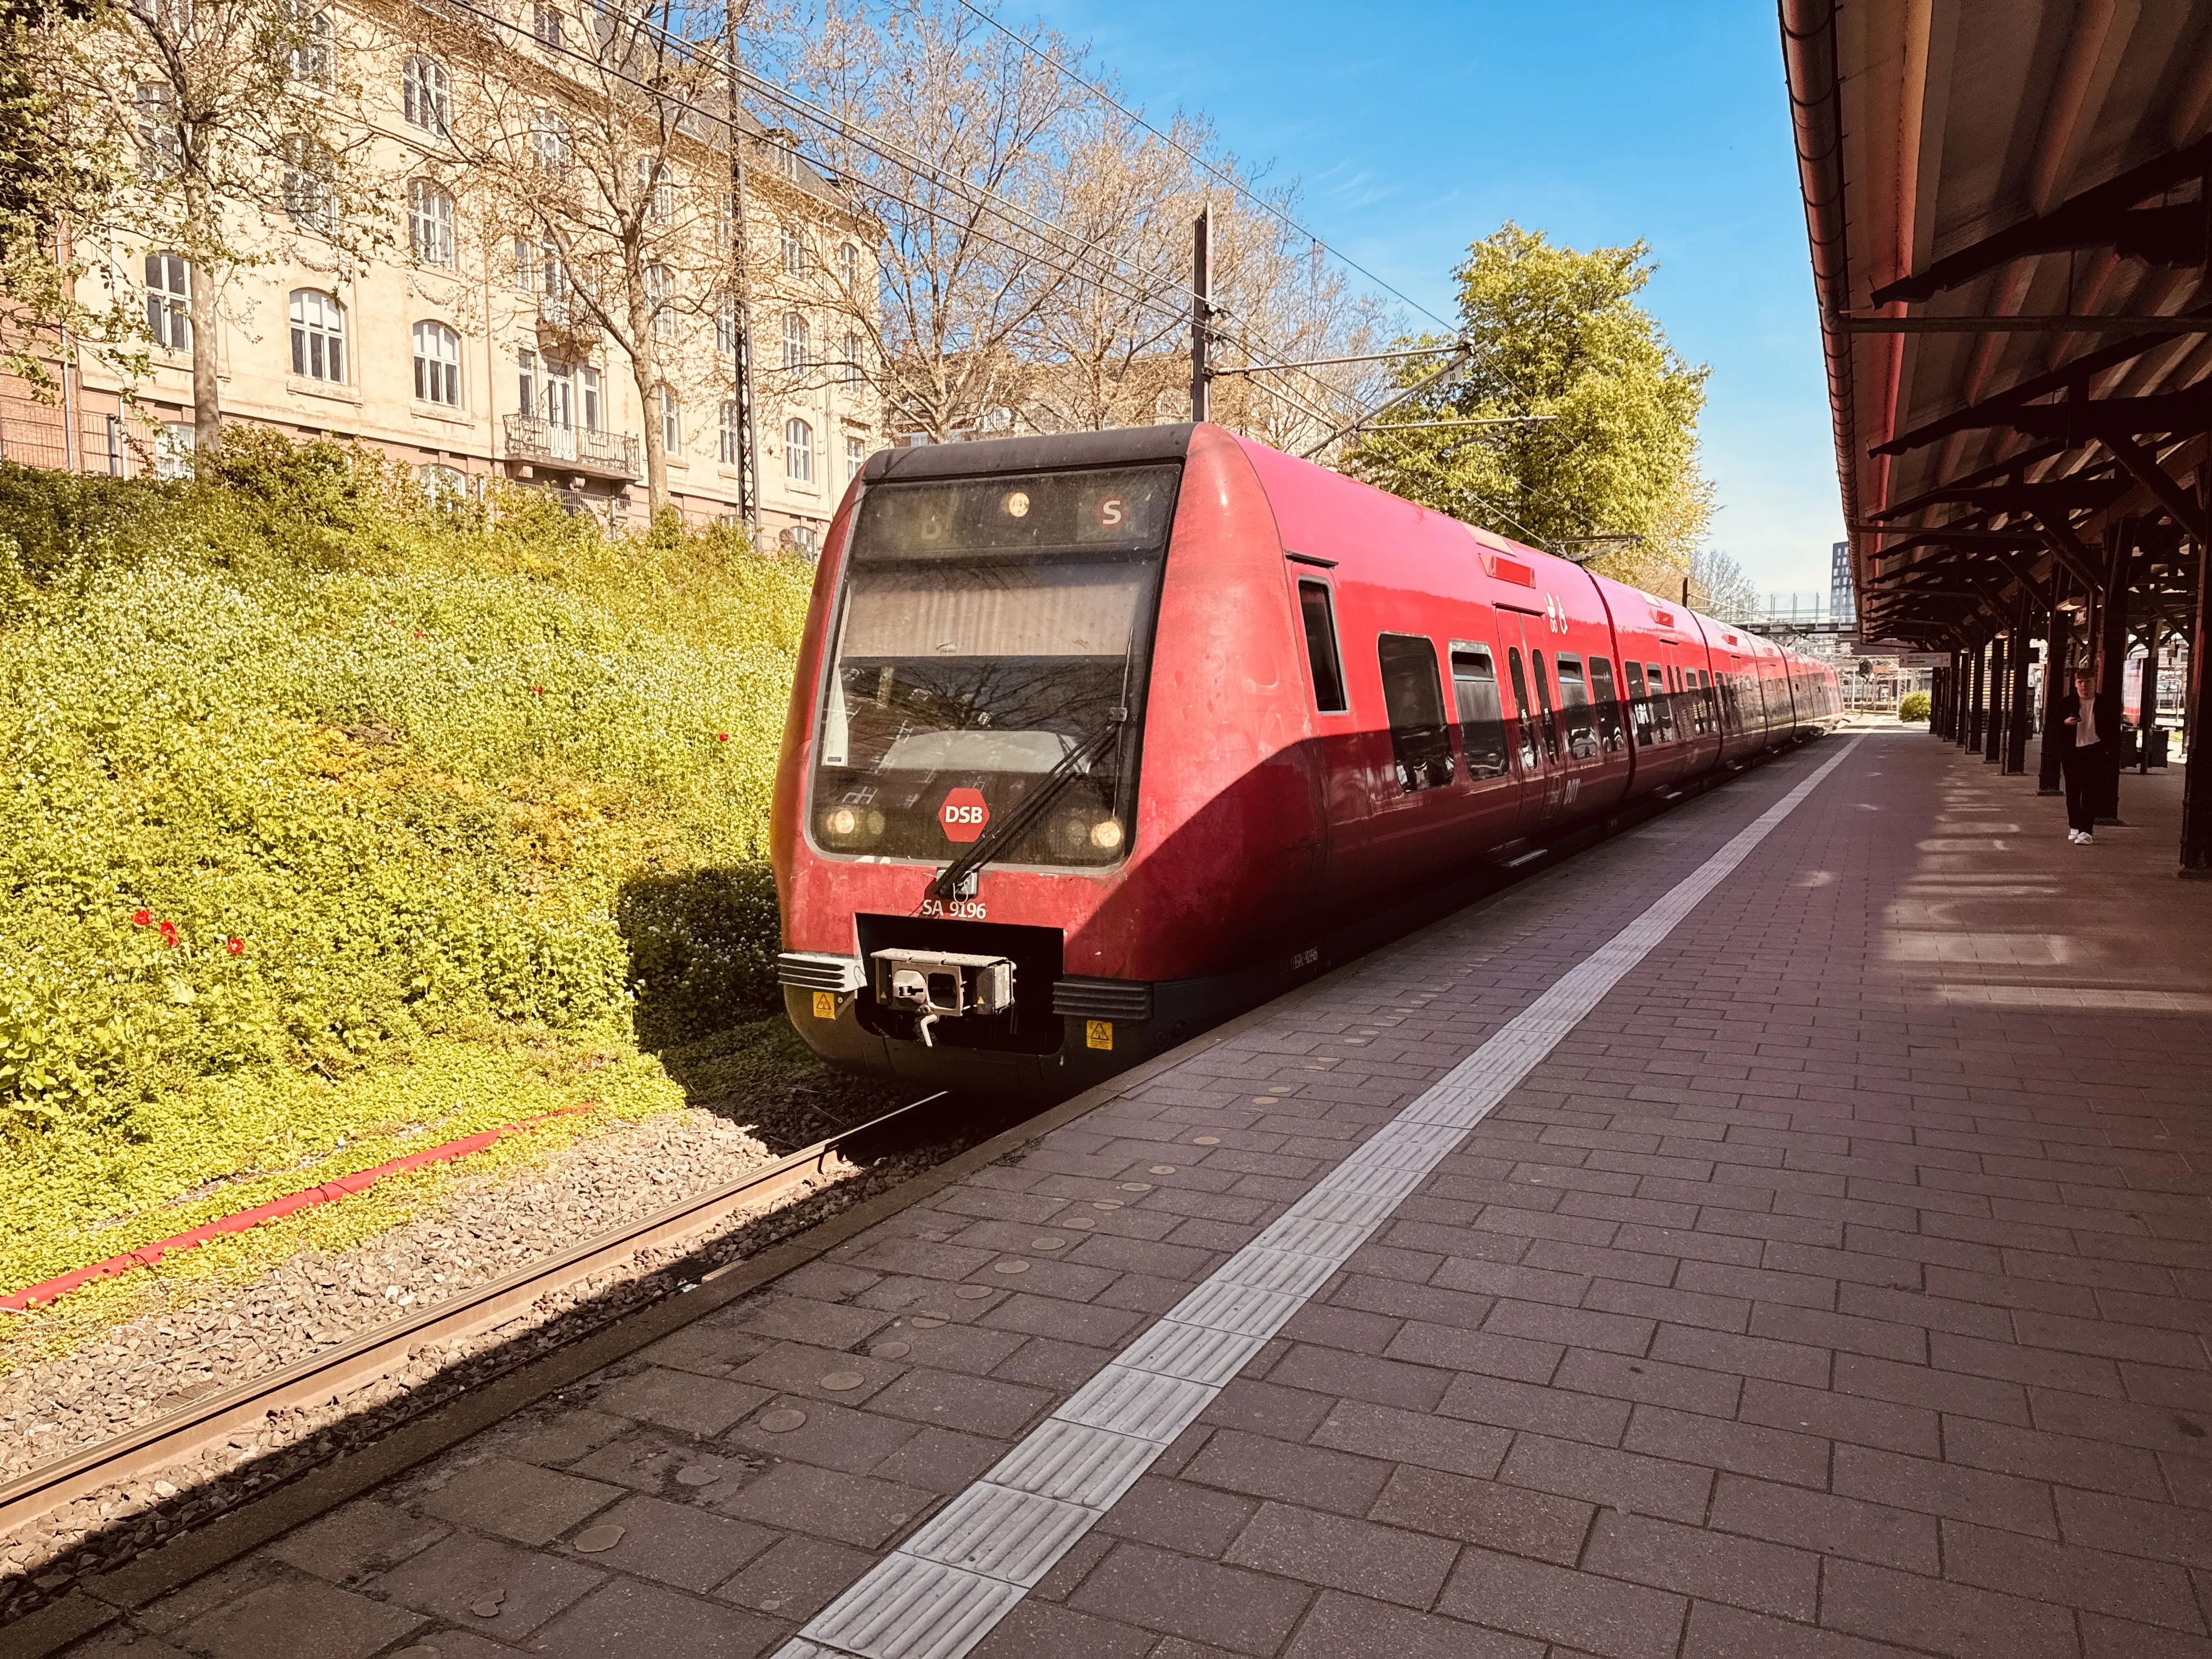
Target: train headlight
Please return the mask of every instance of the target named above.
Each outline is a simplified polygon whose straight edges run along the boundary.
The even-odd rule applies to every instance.
[[[1111,853],[1119,849],[1124,839],[1124,830],[1118,819],[1109,817],[1100,821],[1091,829],[1090,839],[1092,845],[1103,852]]]
[[[1010,517],[1018,520],[1026,517],[1030,508],[1030,497],[1024,492],[1018,489],[1008,492],[1003,499],[1004,509]]]
[[[886,817],[880,810],[840,806],[826,811],[822,821],[823,832],[830,840],[842,843],[867,843],[879,840],[886,827]]]

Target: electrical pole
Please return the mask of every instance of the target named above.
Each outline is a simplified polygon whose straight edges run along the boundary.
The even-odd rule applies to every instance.
[[[731,196],[729,204],[732,246],[732,303],[734,315],[733,392],[736,403],[739,515],[758,548],[763,532],[750,303],[750,246],[744,209],[744,137],[740,124],[740,84],[738,23],[741,5],[734,1],[726,7],[726,64],[728,81]]]
[[[1210,420],[1210,321],[1212,315],[1211,203],[1204,207],[1194,223],[1191,392],[1192,417],[1195,422]]]

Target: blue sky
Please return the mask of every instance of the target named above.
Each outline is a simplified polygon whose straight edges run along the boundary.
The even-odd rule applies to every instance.
[[[1644,297],[1680,354],[1713,368],[1701,435],[1720,506],[1711,537],[1767,590],[1826,590],[1830,544],[1842,534],[1832,444],[1772,0],[1422,1],[1382,8],[1297,0],[1007,0],[1009,22],[1034,13],[1074,40],[1089,40],[1129,97],[1157,116],[1181,106],[1211,116],[1226,145],[1250,164],[1304,185],[1304,222],[1330,245],[1439,314],[1452,315],[1450,270],[1468,243],[1510,217],[1578,247],[1646,240],[1661,268]]]

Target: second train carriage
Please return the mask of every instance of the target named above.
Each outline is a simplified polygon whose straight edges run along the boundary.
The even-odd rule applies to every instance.
[[[1382,903],[1536,847],[1575,825],[1817,730],[1838,712],[1834,674],[1757,636],[1203,423],[881,452],[846,495],[822,553],[782,749],[773,823],[787,1010],[806,1042],[831,1061],[934,1085],[1069,1093],[1322,968],[1331,934]]]

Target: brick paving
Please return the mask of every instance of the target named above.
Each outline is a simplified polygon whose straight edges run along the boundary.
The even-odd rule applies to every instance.
[[[2127,780],[2130,825],[2070,848],[2057,803],[1922,733],[1876,733],[1557,1047],[978,1647],[979,1656],[1763,1659],[1766,1656],[2212,1656],[2211,1154],[2212,889],[2172,878],[2176,779]],[[1334,1164],[1825,758],[1832,743],[1790,757],[1276,1005],[1223,1041],[625,1363],[79,1644],[78,1655],[362,1656],[769,1654]]]

